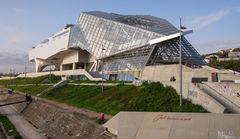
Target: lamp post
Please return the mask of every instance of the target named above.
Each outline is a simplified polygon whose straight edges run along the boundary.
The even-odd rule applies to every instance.
[[[11,79],[12,73],[12,69],[10,67],[9,78],[10,78],[9,82],[9,86],[13,85],[12,84],[12,77]]]
[[[27,72],[26,74],[27,70],[27,66],[25,62],[24,76],[25,75],[24,83],[26,86],[26,76]]]
[[[179,41],[179,67],[180,71],[179,69],[180,74],[179,72],[180,78],[180,106],[182,106],[182,39],[181,41],[182,35],[182,29],[186,29],[186,27],[182,26],[181,19],[180,17],[180,25],[179,34],[180,32]]]
[[[51,67],[52,61],[50,64],[50,83],[52,83],[52,76],[51,73],[52,75],[51,70],[52,70]]]
[[[180,30],[179,44],[179,64],[180,68],[179,66],[180,70],[180,106],[182,106],[182,48],[181,37],[182,33],[181,26],[181,17],[180,19],[180,28],[179,32]]]
[[[103,92],[103,88],[104,90],[103,85],[103,74],[104,76],[103,72],[104,68],[103,70],[104,66],[103,57],[103,52],[105,49],[102,44],[102,47],[101,50],[102,48],[101,53],[101,59],[102,57],[101,62],[102,76],[102,94]]]

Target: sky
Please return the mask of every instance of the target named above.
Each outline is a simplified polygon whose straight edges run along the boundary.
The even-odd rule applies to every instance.
[[[51,35],[59,31],[67,24],[76,24],[80,13],[86,11],[92,11],[96,10],[121,14],[146,15],[151,15],[167,19],[170,22],[177,27],[179,27],[179,19],[182,18],[182,24],[189,29],[193,29],[193,33],[186,36],[189,41],[197,50],[201,54],[208,53],[227,48],[240,47],[240,0],[1,0],[0,9],[0,72],[8,73],[12,68],[16,72],[23,72],[26,65],[29,72],[34,71],[34,64],[28,61],[28,53],[31,48],[47,38]]]

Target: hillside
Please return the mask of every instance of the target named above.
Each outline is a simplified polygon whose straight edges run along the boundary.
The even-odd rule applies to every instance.
[[[240,60],[234,60],[222,61],[212,60],[208,65],[212,67],[219,68],[229,69],[231,70],[240,72]]]
[[[190,102],[186,100],[183,101],[183,106],[179,108],[179,97],[176,92],[173,88],[168,86],[164,87],[161,83],[157,82],[159,83],[143,84],[142,86],[124,85],[112,86],[104,87],[104,93],[101,92],[101,86],[87,86],[67,85],[63,87],[50,91],[43,95],[42,97],[52,100],[64,103],[75,106],[80,108],[84,108],[99,112],[102,112],[113,115],[117,114],[120,111],[151,111],[174,112],[207,112],[201,106],[195,105]],[[45,89],[47,87],[40,87],[40,85],[35,85],[31,86],[14,86],[13,89],[22,92],[29,93],[35,95]]]
[[[232,48],[230,49],[222,50],[217,52],[203,55],[203,57],[209,61],[208,65],[215,68],[222,69],[228,69],[236,71],[240,71],[240,58],[239,56],[240,48]]]
[[[218,51],[213,53],[205,54],[202,56],[205,58],[211,56],[217,56],[221,58],[228,58],[229,51],[230,52],[240,52],[240,48],[228,48],[230,49],[226,49]]]

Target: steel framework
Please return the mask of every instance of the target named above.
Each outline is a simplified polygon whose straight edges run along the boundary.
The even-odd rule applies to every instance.
[[[105,71],[137,70],[143,70],[144,67],[150,65],[168,64],[179,63],[179,38],[175,38],[156,44],[150,45],[148,40],[151,40],[173,34],[178,32],[178,29],[171,24],[166,20],[161,18],[145,15],[121,15],[112,13],[108,13],[97,11],[91,12],[85,12],[80,15],[78,24],[71,28],[70,33],[69,44],[69,48],[80,48],[87,51],[95,57],[97,61],[101,61],[101,59],[104,59],[104,66],[99,65],[95,64],[100,70],[103,66]],[[200,65],[205,64],[203,60],[200,55],[186,39],[187,38],[182,37],[182,51],[183,63],[187,65]],[[101,47],[104,47],[106,50],[102,52]]]

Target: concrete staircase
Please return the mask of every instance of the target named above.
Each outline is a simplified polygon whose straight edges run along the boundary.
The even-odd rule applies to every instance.
[[[197,86],[203,91],[212,97],[221,104],[228,109],[225,111],[228,113],[240,113],[240,107],[235,104],[230,100],[222,95],[214,89],[205,84],[201,83],[197,84]]]
[[[94,78],[102,78],[102,75],[97,72],[89,72],[90,75]]]

